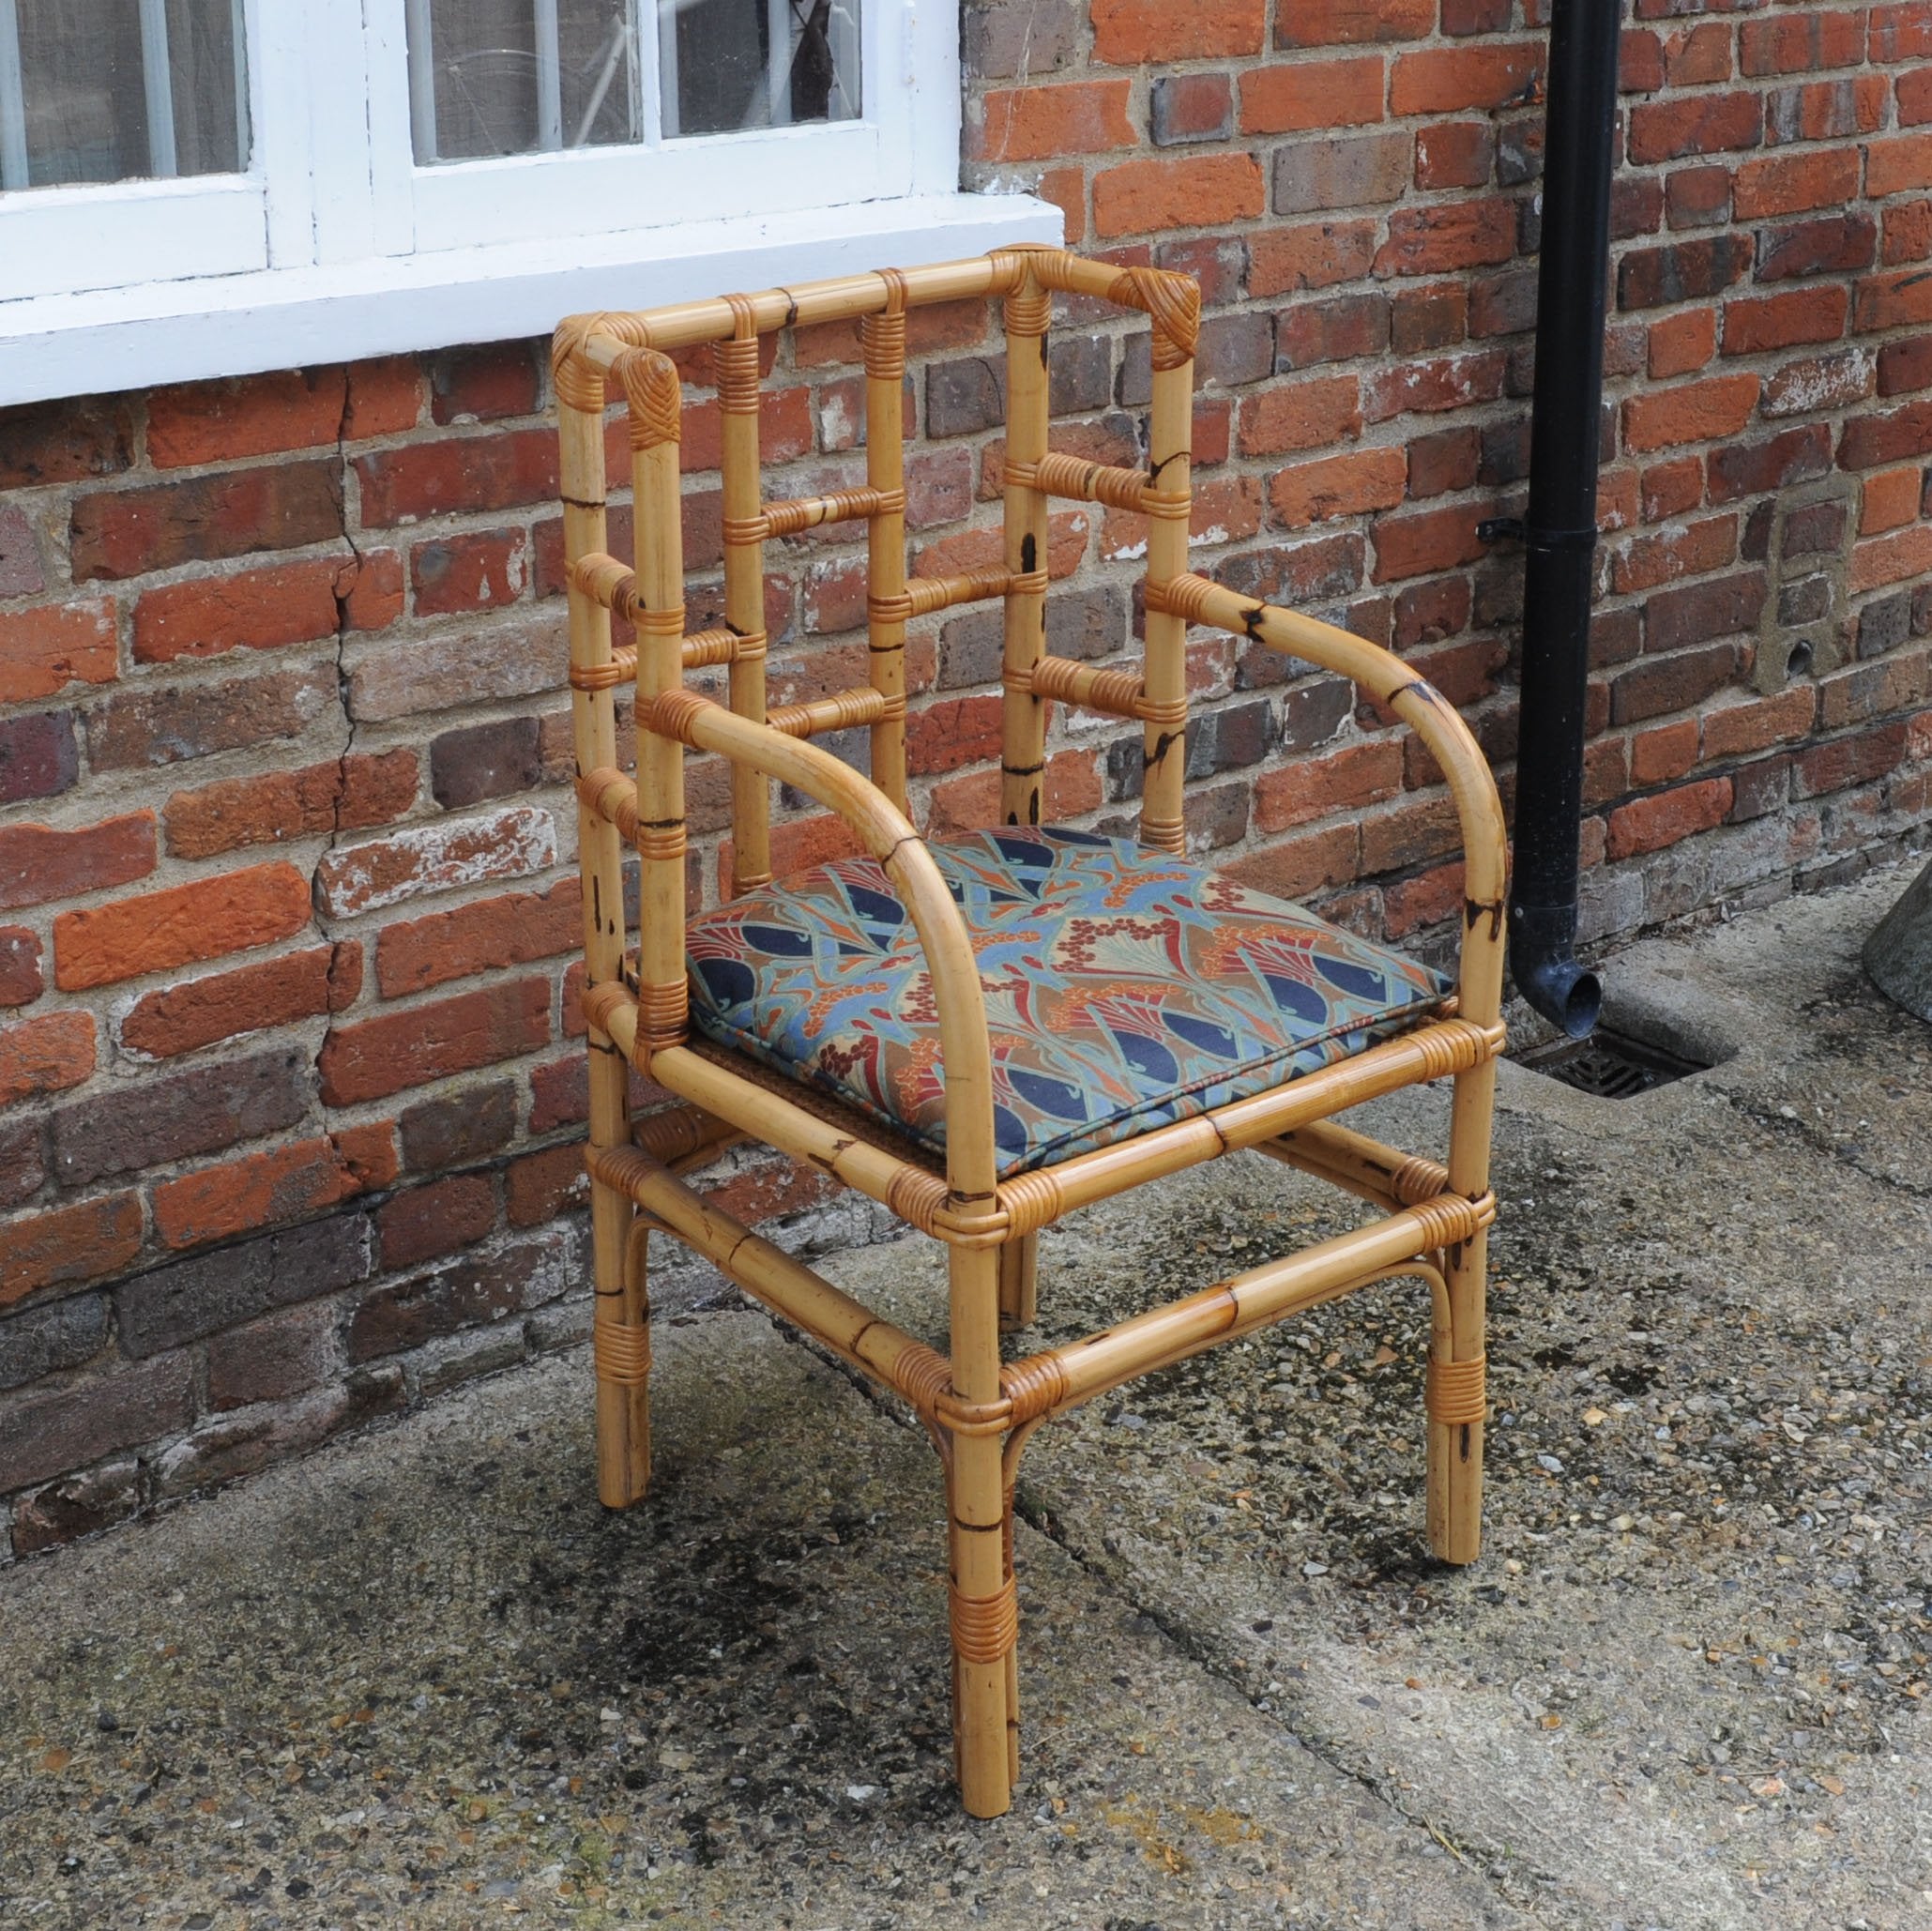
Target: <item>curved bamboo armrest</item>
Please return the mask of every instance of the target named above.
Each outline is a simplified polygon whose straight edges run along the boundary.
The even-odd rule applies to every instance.
[[[946,1099],[948,1178],[955,1202],[992,1201],[996,1185],[990,1042],[977,963],[965,922],[933,859],[910,822],[871,782],[828,753],[690,692],[672,690],[638,706],[639,725],[695,749],[707,751],[797,788],[842,817],[882,867],[907,907],[934,987],[938,1013]]]
[[[1465,1016],[1486,1024],[1499,1008],[1509,844],[1501,803],[1486,759],[1455,707],[1392,653],[1326,622],[1237,593],[1189,571],[1149,588],[1149,606],[1164,608],[1193,623],[1212,626],[1345,676],[1380,700],[1415,732],[1441,766],[1457,812],[1466,864],[1460,1009]]]

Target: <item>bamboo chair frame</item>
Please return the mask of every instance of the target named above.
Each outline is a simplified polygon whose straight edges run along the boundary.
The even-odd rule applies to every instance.
[[[1018,1771],[1017,1609],[1012,1554],[1013,1482],[1023,1447],[1039,1423],[1141,1375],[1394,1274],[1421,1278],[1432,1297],[1427,1377],[1427,1535],[1438,1558],[1464,1564],[1478,1556],[1484,1409],[1484,1287],[1492,1098],[1498,1055],[1507,854],[1502,814],[1487,764],[1453,707],[1392,655],[1339,629],[1225,589],[1187,570],[1193,367],[1201,303],[1190,277],[1027,247],[947,264],[563,322],[555,340],[586,932],[599,1488],[610,1507],[638,1501],[649,1481],[647,1240],[673,1234],[839,1357],[909,1402],[938,1447],[947,1483],[955,1760],[965,1808],[981,1818],[1005,1813]],[[1457,992],[1438,1019],[1258,1096],[1002,1180],[996,1171],[988,1026],[968,933],[907,813],[904,739],[906,625],[913,616],[996,597],[1004,601],[1002,820],[1038,824],[1049,699],[1142,722],[1144,844],[1181,852],[1188,625],[1221,629],[1351,678],[1416,731],[1443,769],[1460,818],[1467,878]],[[936,991],[949,1130],[943,1175],[912,1147],[687,1035],[684,756],[690,748],[730,761],[736,890],[769,880],[768,783],[788,783],[844,818],[906,905]],[[1387,1209],[1383,1218],[1062,1346],[1003,1361],[1000,1331],[1032,1319],[1037,1234],[1075,1209],[1242,1148],[1263,1152]],[[907,310],[928,303],[1002,296],[1009,403],[1004,479],[1005,568],[936,580],[906,576],[902,403]],[[813,1163],[948,1246],[950,1351],[930,1347],[711,1205],[683,1178],[747,1138]],[[759,336],[795,325],[858,318],[869,413],[866,485],[812,500],[764,501],[759,481]],[[870,683],[810,704],[766,709],[763,543],[828,521],[868,524]],[[1049,450],[1046,339],[1056,293],[1095,297],[1147,313],[1153,328],[1149,465],[1144,473],[1075,461]],[[1044,551],[1050,499],[1097,500],[1148,515],[1144,669],[1097,669],[1046,653]],[[710,345],[723,418],[724,622],[687,634],[679,509],[680,377],[668,351]],[[1329,1118],[1373,1097],[1445,1076],[1455,1081],[1446,1166],[1382,1145]],[[606,554],[604,408],[611,389],[628,405],[635,522],[634,569]],[[871,733],[871,780],[808,741],[814,734],[865,723]],[[643,861],[637,950],[627,957],[621,850],[628,842]],[[636,778],[617,769],[616,690],[635,682]],[[633,1124],[626,1105],[631,1066],[681,1102]],[[684,690],[686,668],[728,666],[728,707]],[[613,648],[612,613],[635,626],[635,648]]]

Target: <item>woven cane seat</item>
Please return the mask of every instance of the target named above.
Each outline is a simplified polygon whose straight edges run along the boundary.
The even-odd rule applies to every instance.
[[[972,935],[991,1032],[997,1152],[1002,1178],[1039,1167],[1263,1091],[1368,1047],[1437,1012],[1452,983],[1435,971],[1186,859],[1074,829],[1007,828],[928,844]],[[708,1039],[842,1100],[935,1154],[944,1154],[946,1128],[937,1011],[912,923],[876,861],[860,857],[804,870],[692,920],[687,930],[692,1026]]]

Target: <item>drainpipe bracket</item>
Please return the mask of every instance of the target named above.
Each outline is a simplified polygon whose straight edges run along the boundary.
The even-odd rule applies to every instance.
[[[1530,549],[1550,552],[1575,551],[1590,552],[1595,549],[1600,540],[1600,531],[1595,525],[1575,528],[1547,528],[1526,525],[1521,530],[1525,541]]]

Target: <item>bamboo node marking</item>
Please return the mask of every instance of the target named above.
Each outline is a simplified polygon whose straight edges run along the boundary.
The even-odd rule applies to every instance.
[[[1443,1361],[1432,1354],[1427,1361],[1425,1382],[1425,1411],[1432,1422],[1452,1426],[1480,1423],[1484,1420],[1486,1409],[1485,1384],[1486,1354],[1465,1361]]]
[[[619,1386],[643,1388],[647,1385],[652,1361],[648,1324],[631,1325],[600,1319],[593,1323],[593,1350],[596,1379]]]
[[[645,450],[681,439],[681,386],[676,364],[665,354],[647,348],[634,348],[623,355],[611,366],[610,376],[621,385],[629,410],[630,440],[634,450]]]
[[[1153,326],[1151,359],[1154,371],[1173,370],[1187,364],[1194,356],[1200,324],[1201,297],[1198,284],[1191,276],[1143,266],[1124,268],[1110,290],[1112,299],[1122,305],[1140,309],[1148,313]]]
[[[978,1664],[1000,1663],[1016,1643],[1018,1631],[1017,1595],[1015,1579],[1010,1575],[993,1596],[974,1597],[964,1595],[955,1585],[949,1584],[951,1631],[954,1651],[961,1660]]]

